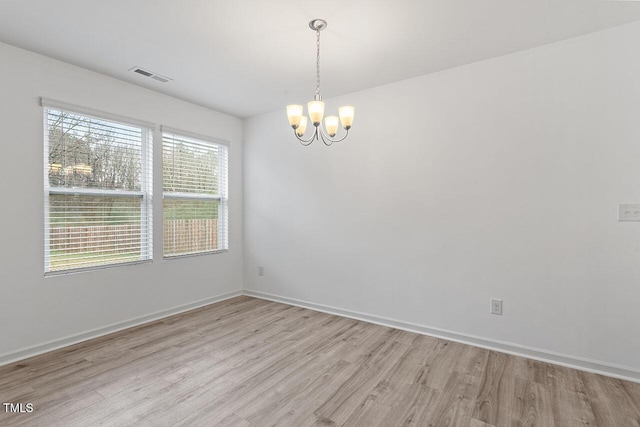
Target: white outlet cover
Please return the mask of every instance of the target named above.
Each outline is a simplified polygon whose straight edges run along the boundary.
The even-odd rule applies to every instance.
[[[624,222],[629,221],[640,221],[640,204],[618,204],[618,221]]]
[[[499,299],[492,298],[490,302],[491,302],[491,311],[490,309],[491,314],[502,315],[502,311],[503,309],[502,305],[502,301],[503,300]]]

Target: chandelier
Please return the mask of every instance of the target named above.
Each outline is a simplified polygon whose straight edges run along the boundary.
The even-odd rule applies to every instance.
[[[320,32],[327,27],[327,22],[322,19],[315,19],[309,22],[309,27],[316,32],[316,70],[317,72],[315,96],[313,101],[308,102],[308,110],[309,118],[314,127],[314,130],[311,136],[305,139],[304,137],[308,121],[304,113],[302,105],[287,105],[287,114],[289,123],[293,129],[296,137],[304,146],[308,146],[315,140],[322,140],[324,144],[328,146],[335,142],[340,142],[346,138],[353,122],[354,116],[354,106],[342,106],[338,108],[339,116],[328,116],[324,117],[324,127],[322,123],[324,112],[324,104],[320,92]],[[340,123],[346,132],[342,137],[336,138]]]

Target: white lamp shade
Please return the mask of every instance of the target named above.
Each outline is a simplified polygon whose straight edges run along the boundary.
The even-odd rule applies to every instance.
[[[327,116],[325,119],[325,129],[328,134],[332,137],[336,135],[339,125],[339,118],[336,116]]]
[[[348,129],[352,126],[354,117],[354,107],[352,106],[341,106],[343,107],[339,107],[339,114],[341,123],[343,127],[343,128]]]
[[[309,101],[308,106],[309,116],[314,126],[318,126],[322,121],[324,113],[324,101]]]
[[[306,116],[302,116],[299,124],[296,130],[296,134],[301,137],[303,136],[306,130],[307,124],[307,118]]]
[[[287,105],[287,114],[290,125],[295,129],[299,126],[303,113],[303,105]]]

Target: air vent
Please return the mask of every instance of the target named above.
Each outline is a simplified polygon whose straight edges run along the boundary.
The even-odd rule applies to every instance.
[[[139,68],[137,68],[133,70],[135,72],[143,75],[147,77],[151,77],[153,74],[143,70]]]
[[[161,76],[159,75],[154,75],[156,74],[150,76],[150,77],[158,81],[165,83],[169,81],[169,79]]]
[[[149,71],[141,68],[139,67],[134,67],[128,71],[131,71],[137,73],[146,77],[149,77],[160,82],[165,83],[166,83],[173,80],[172,79]]]

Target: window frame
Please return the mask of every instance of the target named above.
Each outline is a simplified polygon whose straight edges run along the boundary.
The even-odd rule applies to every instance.
[[[153,147],[154,135],[157,127],[155,123],[139,120],[132,118],[42,97],[40,103],[43,112],[44,170],[44,271],[45,277],[131,265],[153,262],[154,253],[153,242]],[[48,118],[49,110],[71,113],[91,119],[100,120],[140,128],[141,132],[140,173],[140,191],[63,187],[50,185],[48,173],[49,155],[49,129]],[[50,198],[53,195],[124,198],[134,198],[141,199],[140,206],[140,250],[146,257],[135,261],[111,262],[97,265],[51,270],[50,257],[51,240],[50,235]]]
[[[228,184],[229,180],[229,153],[230,143],[225,140],[209,136],[161,125],[160,128],[160,133],[162,144],[163,156],[162,169],[161,173],[163,178],[162,185],[163,215],[163,231],[162,235],[163,239],[162,249],[163,253],[163,260],[169,260],[190,257],[216,254],[228,252],[229,248]],[[196,140],[216,146],[224,148],[224,158],[218,157],[218,171],[224,170],[225,174],[223,178],[218,180],[218,194],[178,192],[170,192],[164,190],[164,140],[165,134],[188,138]],[[165,255],[164,244],[164,199],[179,200],[195,200],[218,201],[218,236],[222,238],[221,244],[219,243],[219,249],[169,255]]]

